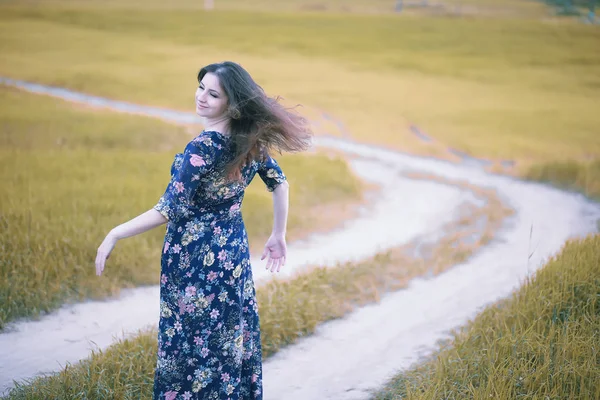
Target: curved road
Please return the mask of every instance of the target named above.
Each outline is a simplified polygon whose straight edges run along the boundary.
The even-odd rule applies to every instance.
[[[432,279],[413,281],[408,289],[383,296],[381,303],[362,308],[342,319],[322,324],[315,334],[284,349],[264,362],[264,381],[265,399],[365,399],[398,369],[407,367],[422,355],[433,350],[437,340],[446,337],[447,331],[466,322],[487,304],[507,295],[550,256],[556,253],[567,239],[595,232],[600,214],[600,206],[579,195],[562,191],[543,185],[491,174],[475,167],[413,156],[343,139],[319,136],[315,140],[315,146],[339,150],[351,156],[349,162],[355,173],[367,181],[378,184],[381,189],[355,218],[336,231],[312,236],[303,242],[291,243],[284,277],[310,265],[334,266],[341,262],[367,258],[382,250],[404,244],[416,236],[434,232],[452,219],[459,205],[470,199],[470,193],[444,184],[407,179],[402,174],[406,172],[421,172],[495,189],[517,212],[512,224],[499,232],[496,239],[464,263]],[[118,299],[100,302],[87,302],[65,307],[37,321],[23,321],[12,324],[0,336],[0,393],[11,387],[13,379],[22,379],[58,370],[68,362],[73,363],[85,358],[94,347],[106,348],[118,337],[156,324],[158,316],[158,287],[145,287],[124,291]],[[0,78],[0,82],[34,92],[119,111],[140,113],[179,123],[194,122],[193,115],[103,99],[59,89]],[[260,261],[252,259],[257,286],[271,277]]]

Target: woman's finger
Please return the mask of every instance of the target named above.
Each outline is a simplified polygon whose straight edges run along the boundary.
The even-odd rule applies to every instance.
[[[271,272],[275,272],[275,268],[277,268],[277,260],[276,258],[272,258],[273,262],[271,265]]]
[[[101,272],[100,255],[97,255],[95,263],[96,271],[96,275],[99,276],[100,276]]]
[[[269,270],[272,265],[273,261],[272,256],[271,258],[270,254],[267,260],[266,269]]]
[[[264,260],[267,256],[269,252],[269,249],[265,246],[264,250],[261,256],[261,260]]]
[[[99,277],[102,274],[104,267],[106,257],[105,256],[102,252],[100,252],[97,254],[96,261],[96,272]]]
[[[279,258],[275,258],[274,261],[272,268],[272,272],[276,272],[279,264]]]
[[[271,272],[274,272],[279,271],[279,264],[281,261],[281,259],[277,257],[273,263],[273,268],[271,268]]]

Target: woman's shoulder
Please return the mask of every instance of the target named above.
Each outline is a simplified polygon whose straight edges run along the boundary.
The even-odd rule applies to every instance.
[[[188,146],[193,146],[201,149],[208,150],[220,150],[225,147],[227,138],[222,134],[216,131],[203,131],[189,142]]]

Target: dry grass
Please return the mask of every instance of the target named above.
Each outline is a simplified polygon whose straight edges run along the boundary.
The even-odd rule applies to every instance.
[[[131,400],[150,399],[152,395],[152,388],[156,361],[157,343],[155,332],[141,332],[134,338],[124,338],[115,345],[104,351],[93,351],[88,359],[74,366],[68,365],[58,374],[51,378],[39,379],[26,386],[18,385],[5,399],[17,399],[38,400],[42,399],[65,400]]]
[[[578,191],[595,200],[600,202],[600,158],[594,161],[584,162],[573,161],[553,162],[532,166],[525,172],[524,176],[528,179],[549,183],[564,189]]]
[[[323,109],[344,121],[351,138],[418,153],[447,157],[446,144],[475,155],[497,159],[510,158],[527,165],[565,160],[589,160],[599,156],[597,97],[600,57],[596,50],[600,33],[593,27],[572,24],[564,21],[512,20],[525,11],[506,13],[511,19],[426,17],[415,15],[363,15],[304,13],[200,12],[195,1],[164,2],[131,0],[98,3],[77,1],[28,2],[5,1],[0,6],[0,74],[64,87],[113,98],[180,109],[190,109],[196,68],[214,60],[233,59],[245,65],[268,91],[305,104],[310,114],[318,117]],[[265,319],[265,348],[271,353],[300,335],[309,334],[319,322],[348,311],[358,303],[376,301],[383,291],[402,287],[411,276],[440,271],[469,256],[473,231],[467,226],[428,250],[439,262],[411,264],[410,248],[377,257],[369,262],[336,269],[316,269],[309,274],[270,288],[271,295],[259,288],[259,296],[267,296],[261,314],[276,294],[285,307]],[[90,360],[66,370],[59,376],[35,382],[12,393],[13,398],[107,398],[138,398],[149,391],[155,342],[152,333],[93,355]],[[565,340],[541,348],[539,354],[554,355],[557,349],[569,349],[570,338],[582,348],[592,348],[589,342],[569,334]],[[500,4],[517,7],[516,0],[478,2],[471,16],[489,15],[481,10]],[[432,145],[421,143],[407,128],[413,123],[438,140]],[[353,11],[366,12],[382,5],[383,1],[352,0]],[[539,322],[536,308],[532,306],[517,327]],[[577,172],[562,182],[588,184],[590,175]],[[597,256],[597,241],[584,242],[578,252]],[[543,178],[564,167],[550,166],[531,177]],[[568,280],[569,276],[550,276],[546,287]],[[287,296],[292,291],[310,313],[299,314],[298,300]],[[505,374],[484,382],[488,388],[509,376]],[[488,356],[476,342],[469,354]],[[577,265],[577,255],[572,251],[564,263]],[[510,350],[523,348],[528,342],[514,341]],[[505,317],[521,316],[519,308],[513,309]],[[344,134],[333,124],[327,125],[334,134]],[[587,324],[571,325],[589,331],[592,319]],[[474,238],[481,243],[489,239],[485,234]],[[482,340],[483,327],[472,339]],[[301,0],[285,6],[310,4]],[[233,9],[242,3],[231,0]],[[381,282],[388,272],[391,280]],[[448,365],[460,365],[454,358]],[[455,236],[466,241],[453,242]],[[337,279],[347,285],[336,286]]]
[[[333,268],[314,267],[286,280],[274,280],[257,287],[264,357],[268,357],[299,338],[313,333],[318,324],[344,315],[362,305],[379,301],[383,293],[404,288],[413,277],[435,275],[466,259],[481,244],[493,237],[494,230],[512,212],[500,203],[494,192],[471,187],[467,184],[440,179],[442,183],[456,185],[466,190],[473,190],[474,196],[484,203],[483,208],[474,203],[464,206],[454,222],[446,225],[443,230],[444,239],[438,242],[438,237],[422,238],[406,246],[359,263],[350,263]],[[151,393],[154,362],[152,355],[156,350],[155,332],[149,332],[115,344],[105,351],[98,351],[81,363],[68,367],[59,374],[19,385],[9,394],[8,399],[31,399],[44,396],[57,399],[76,398],[116,398],[129,399],[147,396]],[[483,218],[484,230],[478,230]]]
[[[71,107],[68,103],[0,87],[0,177],[3,187],[0,197],[0,328],[13,319],[48,312],[65,302],[116,295],[121,288],[158,283],[160,250],[164,232],[158,229],[119,243],[102,280],[95,276],[93,264],[97,247],[107,232],[113,227],[152,207],[164,190],[174,153],[181,151],[190,138],[186,130],[151,119]],[[279,161],[292,182],[288,240],[303,238],[309,227],[316,230],[330,228],[348,214],[342,212],[322,226],[318,207],[345,207],[350,210],[361,201],[362,185],[351,173],[345,161],[339,157],[317,153],[280,157]],[[272,212],[271,197],[258,178],[247,191],[243,206],[246,221],[251,244],[258,248],[272,230]]]
[[[405,0],[403,14],[422,15],[440,14],[471,15],[490,17],[533,18],[546,18],[553,14],[551,9],[540,1],[528,0],[433,0],[426,1],[417,0]],[[250,2],[242,0],[214,0],[214,10],[221,11],[243,11],[323,13],[384,14],[397,14],[396,0],[254,0]],[[31,6],[70,7],[75,6],[88,9],[106,8],[115,9],[129,9],[178,10],[199,11],[205,8],[205,1],[191,0],[180,0],[168,2],[157,0],[129,0],[125,1],[113,0],[96,1],[64,0],[5,0],[5,3],[19,4]]]
[[[46,83],[113,98],[180,109],[190,109],[196,69],[209,62],[232,58],[246,66],[267,90],[308,106],[312,110],[325,110],[343,121],[351,137],[417,153],[448,157],[443,146],[451,146],[478,156],[533,162],[588,158],[600,154],[600,143],[595,138],[599,121],[594,99],[600,80],[600,56],[596,49],[600,31],[591,26],[534,21],[377,15],[362,15],[225,12],[208,13],[179,9],[157,10],[150,7],[134,11],[118,8],[112,10],[73,0],[67,9],[47,7],[3,6],[0,15],[0,74]],[[407,127],[413,122],[443,145],[429,145],[418,140]],[[140,3],[122,3],[134,7]]]
[[[600,284],[600,235],[596,234],[583,239],[566,243],[561,253],[550,261],[509,298],[487,308],[465,327],[455,332],[453,340],[445,344],[432,359],[398,376],[374,398],[379,400],[406,399],[522,399],[600,399],[598,380],[600,373],[598,341],[600,322],[599,288]]]

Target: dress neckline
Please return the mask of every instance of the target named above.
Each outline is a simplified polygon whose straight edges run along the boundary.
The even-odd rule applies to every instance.
[[[226,135],[218,131],[210,130],[203,130],[203,133],[216,133],[216,134],[224,139],[228,139],[231,137],[228,135]]]

